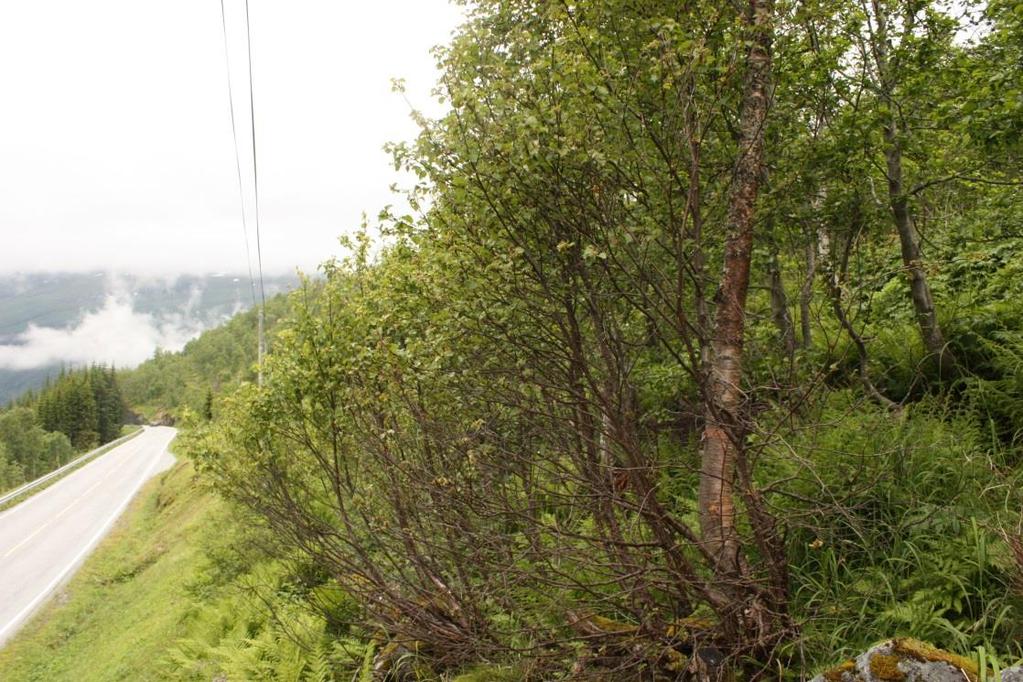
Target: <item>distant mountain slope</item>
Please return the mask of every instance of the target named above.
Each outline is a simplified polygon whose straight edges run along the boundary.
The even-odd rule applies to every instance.
[[[175,352],[204,330],[212,328],[251,306],[252,296],[247,277],[232,275],[185,275],[173,279],[99,273],[38,273],[0,276],[0,405],[41,384],[64,365],[76,366],[99,360],[122,366],[133,366],[159,348]],[[270,277],[265,280],[267,297],[292,289],[298,281],[296,276]],[[109,331],[109,341],[103,337]]]
[[[49,327],[64,327],[74,322],[83,311],[98,309],[105,299],[106,279],[101,272],[91,275],[55,273],[6,276],[0,277],[0,342],[10,343],[31,324]]]
[[[61,366],[47,366],[36,369],[20,370],[0,369],[0,405],[5,405],[14,399],[28,391],[35,389],[43,385],[48,377],[54,376],[58,372]]]
[[[132,370],[119,373],[119,380],[126,404],[149,418],[162,413],[180,415],[185,407],[198,414],[204,410],[208,394],[224,392],[241,381],[255,380],[254,367],[257,361],[257,333],[258,323],[256,311],[251,309],[240,313],[191,340],[178,352],[161,352]],[[267,299],[265,322],[268,347],[271,351],[279,324],[289,318],[291,304],[289,296],[279,295]],[[315,284],[309,290],[313,296],[318,289]]]

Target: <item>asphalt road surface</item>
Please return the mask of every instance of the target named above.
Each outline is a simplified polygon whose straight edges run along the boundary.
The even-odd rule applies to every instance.
[[[175,460],[166,449],[177,431],[169,427],[146,427],[143,433],[102,455],[16,506],[0,514],[0,646],[4,643],[74,572],[111,527],[144,483],[156,474],[168,468]]]

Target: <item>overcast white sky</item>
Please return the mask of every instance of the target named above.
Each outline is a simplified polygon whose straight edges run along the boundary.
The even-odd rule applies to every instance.
[[[155,273],[245,271],[245,262],[228,106],[219,0],[11,0],[0,3],[0,272],[109,269]],[[405,101],[391,91],[391,77],[406,78],[411,103],[432,115],[440,111],[429,93],[437,77],[429,47],[446,42],[462,14],[445,0],[377,0],[357,3],[338,0],[250,0],[262,217],[264,268],[269,271],[310,270],[337,250],[336,236],[358,225],[363,210],[371,216],[394,199],[387,187],[398,178],[381,148],[384,142],[412,138],[416,132]],[[227,0],[236,102],[244,154],[248,122],[242,0]]]

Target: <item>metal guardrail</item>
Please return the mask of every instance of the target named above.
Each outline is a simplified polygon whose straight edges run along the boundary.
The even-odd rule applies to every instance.
[[[107,443],[95,449],[83,454],[55,470],[10,492],[0,496],[0,507],[41,485],[60,476],[69,470],[139,435],[145,430],[143,428]]]

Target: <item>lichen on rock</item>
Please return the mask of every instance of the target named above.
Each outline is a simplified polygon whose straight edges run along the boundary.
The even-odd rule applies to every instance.
[[[908,638],[896,638],[876,645],[853,660],[847,661],[816,676],[812,682],[978,682],[980,677],[976,664],[968,658],[938,649],[926,643]],[[1001,682],[1023,682],[1023,667],[1015,667],[1002,671]],[[984,680],[994,680],[991,671],[986,671]]]

